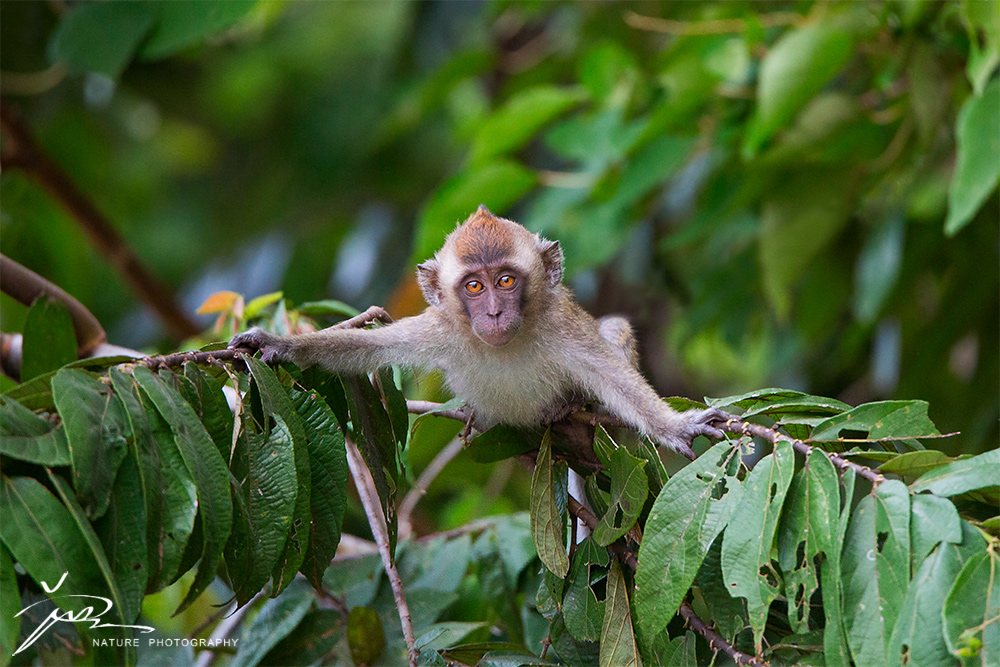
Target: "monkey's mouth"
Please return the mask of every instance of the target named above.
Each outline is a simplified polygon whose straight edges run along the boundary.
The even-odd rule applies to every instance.
[[[497,347],[503,346],[510,342],[517,334],[519,327],[519,323],[513,323],[506,326],[486,327],[478,327],[474,328],[474,332],[479,339],[492,346]]]

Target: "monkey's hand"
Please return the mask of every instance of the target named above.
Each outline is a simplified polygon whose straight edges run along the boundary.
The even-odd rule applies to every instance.
[[[654,434],[654,439],[661,444],[681,453],[691,459],[695,458],[693,451],[690,447],[690,443],[696,436],[703,435],[717,439],[723,438],[724,434],[716,425],[720,425],[732,416],[716,408],[709,408],[702,410],[691,410],[677,414],[677,421],[675,425],[680,427],[668,431]]]
[[[267,363],[291,359],[291,343],[286,339],[256,327],[245,332],[236,335],[230,342],[228,347],[241,353],[251,355],[258,351],[261,351],[261,360]]]

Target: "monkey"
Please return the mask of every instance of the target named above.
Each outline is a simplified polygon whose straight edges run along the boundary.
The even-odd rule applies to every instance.
[[[449,388],[467,403],[479,431],[500,423],[518,427],[538,426],[564,417],[571,397],[585,396],[660,445],[694,459],[689,442],[700,434],[722,439],[723,433],[713,425],[727,416],[715,408],[678,412],[669,407],[640,374],[635,339],[627,319],[615,316],[595,319],[576,303],[569,289],[562,284],[564,258],[559,243],[532,233],[518,223],[494,215],[482,205],[450,234],[434,257],[417,266],[417,281],[428,306],[421,314],[370,329],[335,328],[283,337],[255,328],[234,337],[228,347],[244,353],[260,351],[263,362],[290,361],[303,368],[317,364],[334,373],[368,373],[389,365],[440,369]]]

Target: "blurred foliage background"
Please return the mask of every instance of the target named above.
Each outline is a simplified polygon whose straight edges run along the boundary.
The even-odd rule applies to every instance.
[[[723,395],[774,385],[860,402],[893,397],[927,399],[941,432],[962,431],[939,446],[949,454],[983,451],[997,442],[1000,297],[997,180],[1000,169],[1000,4],[994,1],[798,2],[214,2],[81,3],[56,1],[0,2],[0,81],[5,103],[17,107],[44,150],[111,221],[152,272],[174,288],[188,313],[216,290],[236,290],[249,298],[280,289],[291,304],[332,296],[359,307],[381,302],[396,318],[422,309],[412,264],[430,255],[450,229],[480,204],[563,243],[568,281],[591,313],[627,313],[639,332],[644,370],[662,394]],[[0,182],[1,251],[73,293],[97,315],[116,344],[163,352],[178,346],[32,174],[5,161]],[[26,309],[3,296],[2,330],[19,331]]]

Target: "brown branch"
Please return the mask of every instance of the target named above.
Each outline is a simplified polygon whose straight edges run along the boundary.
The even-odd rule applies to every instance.
[[[706,35],[736,33],[745,31],[747,23],[744,19],[736,18],[688,22],[641,15],[628,10],[624,15],[625,23],[631,27],[636,29],[673,35]],[[756,17],[762,26],[769,27],[800,24],[806,17],[792,12],[775,12],[768,14],[761,14]]]
[[[724,430],[733,433],[760,437],[772,443],[782,440],[791,443],[794,450],[807,456],[816,448],[802,441],[780,433],[774,429],[742,421],[738,418],[734,417],[720,427]],[[819,449],[831,462],[834,466],[842,470],[852,470],[859,476],[868,480],[875,486],[886,480],[884,476],[872,469],[850,461],[834,453]]]
[[[135,363],[153,369],[180,366],[189,361],[200,365],[216,363],[226,361],[233,361],[241,354],[231,348],[209,351],[188,351],[166,355],[150,356],[136,361]]]
[[[765,663],[756,657],[744,653],[736,649],[717,633],[697,615],[686,601],[680,605],[679,612],[693,630],[699,633],[706,639],[713,650],[723,652],[730,656],[738,665],[750,665],[756,667],[764,667]],[[569,494],[567,506],[570,512],[584,523],[592,531],[596,529],[599,521],[596,515]],[[638,566],[638,560],[634,553],[628,549],[623,540],[620,539],[608,546],[634,573]]]
[[[347,457],[350,471],[379,551],[383,566],[389,579],[401,623],[403,635],[408,649],[410,667],[416,667],[418,658],[410,614],[404,593],[402,582],[391,556],[388,533],[380,507],[380,502],[372,478],[356,444],[348,437],[346,441]]]
[[[156,313],[174,338],[183,339],[196,335],[200,330],[177,303],[172,292],[148,270],[109,221],[73,183],[65,172],[44,154],[18,112],[4,101],[0,99],[0,126],[5,137],[4,162],[6,167],[16,166],[31,174],[53,198],[61,203],[112,267],[121,274],[138,298]]]

